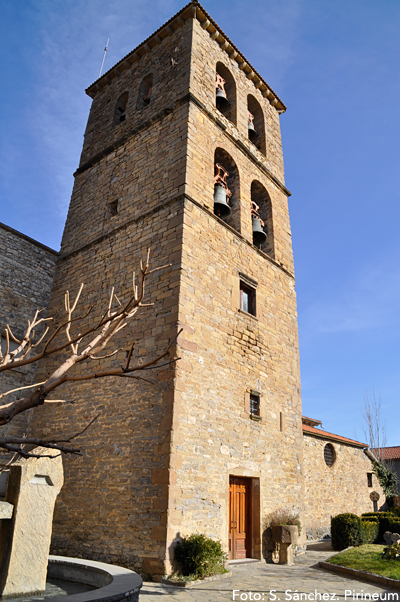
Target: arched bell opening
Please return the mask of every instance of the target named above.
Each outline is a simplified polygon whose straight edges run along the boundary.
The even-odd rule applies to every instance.
[[[143,78],[139,87],[137,103],[136,110],[140,110],[149,105],[152,99],[153,89],[153,76],[154,75],[150,74]]]
[[[272,206],[270,197],[264,186],[259,181],[253,181],[251,185],[251,212],[252,220],[253,244],[259,248],[264,252],[274,258],[274,238],[273,225]]]
[[[227,67],[222,63],[218,62],[216,66],[216,106],[218,110],[236,125],[236,86],[234,78]]]
[[[250,140],[264,155],[266,154],[265,133],[265,128],[264,115],[261,106],[254,96],[248,95],[247,99],[248,105],[248,136]]]
[[[236,164],[231,156],[223,148],[217,148],[215,152],[214,159],[214,213],[223,220],[238,231],[240,231],[240,192],[239,173]]]
[[[126,109],[129,95],[127,91],[120,95],[120,96],[117,101],[115,109],[114,120],[117,124],[124,122],[126,118]]]

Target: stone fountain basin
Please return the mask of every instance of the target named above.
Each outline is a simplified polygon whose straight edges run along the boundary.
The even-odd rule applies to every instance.
[[[129,602],[138,602],[140,589],[143,584],[143,580],[137,573],[125,568],[96,561],[58,556],[49,556],[48,573],[48,579],[54,579],[87,585],[97,589],[67,596],[51,597],[51,602],[115,602],[122,600]]]

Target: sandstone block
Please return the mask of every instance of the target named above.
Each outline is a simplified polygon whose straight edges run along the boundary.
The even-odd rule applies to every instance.
[[[12,521],[0,521],[1,595],[6,596],[27,594],[34,592],[44,592],[52,528],[53,511],[56,498],[63,484],[63,472],[61,456],[51,458],[38,458],[20,459],[11,466],[5,501],[14,505],[14,513]],[[35,452],[39,454],[49,454],[49,450],[42,448],[36,448]]]

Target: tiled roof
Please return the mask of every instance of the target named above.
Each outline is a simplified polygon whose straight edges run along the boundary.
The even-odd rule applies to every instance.
[[[371,448],[371,452],[379,459],[388,460],[400,460],[400,446],[392,446],[394,447],[375,448]]]
[[[307,435],[316,436],[323,439],[326,439],[354,446],[363,448],[367,448],[368,444],[357,441],[334,434],[312,427],[306,424],[303,424],[303,433]]]

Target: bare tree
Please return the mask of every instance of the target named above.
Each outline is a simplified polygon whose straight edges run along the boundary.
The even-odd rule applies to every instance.
[[[384,457],[384,449],[387,444],[386,424],[382,416],[382,401],[380,396],[377,397],[373,388],[372,397],[366,391],[364,394],[364,410],[362,414],[364,422],[363,428],[364,434],[369,444],[372,454],[371,458],[373,465],[373,469],[385,494],[388,503],[390,506],[390,499],[397,494],[398,486],[398,480],[392,462]]]
[[[371,397],[366,391],[364,394],[364,408],[362,414],[364,423],[363,426],[363,432],[371,449],[375,450],[376,459],[382,462],[383,456],[382,448],[386,447],[387,443],[386,424],[382,416],[382,401],[380,395],[377,397],[374,388]]]
[[[65,400],[46,400],[47,396],[65,382],[77,382],[107,377],[116,377],[136,379],[152,382],[136,373],[169,365],[180,358],[169,358],[163,363],[159,362],[169,355],[177,337],[171,340],[165,351],[144,363],[136,363],[132,365],[133,342],[130,346],[125,363],[118,367],[95,371],[88,371],[81,374],[70,374],[72,368],[83,361],[94,360],[104,360],[117,354],[121,349],[115,349],[98,356],[116,335],[130,323],[141,307],[153,305],[144,303],[146,281],[151,274],[168,266],[149,269],[149,250],[144,264],[140,262],[140,282],[136,284],[135,274],[133,274],[132,290],[123,301],[119,299],[112,288],[107,307],[92,326],[83,328],[85,319],[93,310],[93,306],[83,315],[74,317],[84,286],[82,283],[75,298],[72,302],[68,290],[65,294],[65,307],[66,319],[51,331],[50,325],[52,317],[41,317],[42,310],[37,310],[22,339],[18,339],[13,333],[9,325],[5,326],[5,350],[0,352],[0,372],[24,366],[63,352],[69,351],[67,359],[63,358],[58,366],[44,381],[10,390],[0,395],[0,399],[20,391],[34,390],[26,395],[0,406],[0,426],[8,424],[19,414],[46,403],[65,402]],[[87,429],[99,416],[95,416],[83,430],[68,437],[47,439],[5,436],[0,438],[0,448],[24,457],[36,457],[34,453],[24,450],[25,445],[40,446],[70,454],[80,454],[80,449],[67,445]],[[36,335],[36,330],[44,327],[44,332],[40,335]],[[10,340],[18,346],[11,352]]]

